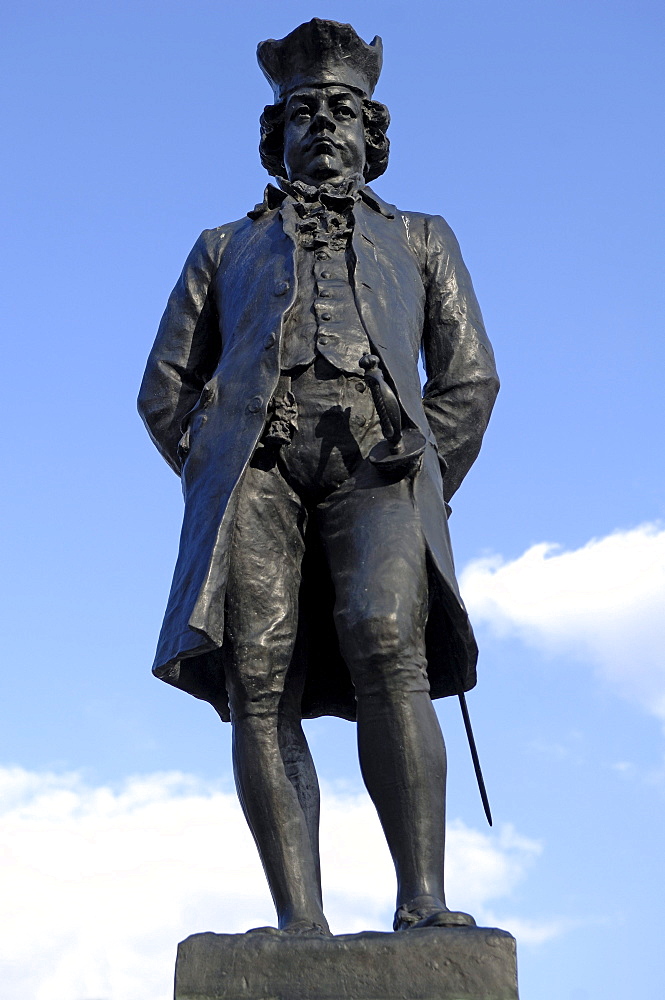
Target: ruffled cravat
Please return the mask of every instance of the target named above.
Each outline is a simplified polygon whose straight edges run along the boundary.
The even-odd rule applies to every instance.
[[[278,182],[281,189],[293,199],[295,210],[299,218],[296,229],[300,244],[305,250],[315,250],[326,246],[333,252],[343,251],[346,247],[353,227],[352,209],[359,196],[359,189],[364,182],[362,175],[354,175],[338,183],[324,183],[317,187],[298,180],[290,182],[280,178]]]

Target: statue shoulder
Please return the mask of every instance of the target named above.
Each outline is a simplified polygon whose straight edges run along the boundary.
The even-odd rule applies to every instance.
[[[246,216],[241,219],[213,228],[204,230],[199,237],[192,252],[205,256],[218,264],[225,247],[233,237],[251,226],[251,222]]]
[[[439,214],[430,214],[418,212],[398,210],[398,214],[402,221],[410,237],[419,241],[424,248],[447,249],[458,249],[458,242],[452,229],[445,219]]]
[[[424,276],[428,279],[435,273],[440,278],[443,272],[447,277],[451,272],[465,269],[459,243],[451,227],[441,215],[403,211],[399,210],[398,215],[403,224],[409,244],[419,259]]]

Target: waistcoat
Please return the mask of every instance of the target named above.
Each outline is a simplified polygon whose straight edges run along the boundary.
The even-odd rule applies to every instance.
[[[297,367],[310,364],[319,353],[341,373],[362,375],[359,360],[362,355],[370,351],[370,345],[359,315],[352,287],[350,268],[351,262],[350,231],[339,238],[333,237],[325,243],[317,239],[313,224],[302,224],[292,198],[287,198],[281,208],[284,229],[296,242],[296,276],[298,292],[297,298],[286,317],[282,342],[281,368],[284,373]]]

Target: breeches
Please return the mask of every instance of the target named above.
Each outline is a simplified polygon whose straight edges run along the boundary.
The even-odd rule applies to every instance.
[[[366,458],[361,458],[350,477],[316,496],[306,495],[283,466],[262,461],[260,450],[247,470],[239,491],[226,600],[226,680],[232,719],[274,716],[285,713],[299,718],[304,678],[292,661],[298,626],[298,607],[306,533],[317,531],[335,591],[334,618],[340,649],[354,684],[357,699],[398,699],[415,692],[428,692],[424,638],[428,607],[428,591],[425,543],[409,480],[387,481]],[[316,659],[316,649],[311,650],[310,659]]]

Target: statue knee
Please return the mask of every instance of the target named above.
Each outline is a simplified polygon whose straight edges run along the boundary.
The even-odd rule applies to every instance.
[[[399,654],[402,643],[401,630],[395,613],[370,613],[364,614],[341,614],[337,616],[338,635],[346,658],[356,663],[365,663],[376,666],[393,659]]]
[[[341,648],[359,698],[368,695],[397,696],[418,691],[429,691],[426,661],[422,636],[413,629],[405,626],[396,613],[347,616],[345,620],[338,619],[338,630]]]
[[[264,645],[245,644],[241,647],[236,647],[226,664],[226,683],[229,699],[229,705],[232,721],[238,721],[244,718],[277,718],[284,693],[288,661],[276,655],[279,650],[272,648],[269,653]]]

